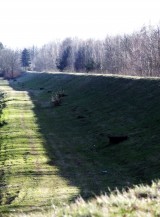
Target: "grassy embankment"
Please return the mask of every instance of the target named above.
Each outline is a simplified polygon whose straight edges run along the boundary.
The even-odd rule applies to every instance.
[[[58,207],[72,200],[80,194],[84,198],[88,199],[94,196],[100,194],[116,187],[120,189],[131,187],[135,184],[146,184],[160,177],[160,167],[159,163],[160,155],[160,137],[159,133],[160,127],[160,102],[158,98],[160,94],[160,79],[142,79],[127,77],[83,75],[52,74],[41,73],[31,73],[11,82],[13,89],[8,85],[7,81],[1,80],[1,90],[7,93],[6,100],[6,107],[3,111],[3,116],[8,124],[0,128],[1,134],[1,143],[0,162],[1,178],[0,182],[1,198],[0,197],[1,206],[0,210],[3,216],[7,215],[12,212],[15,213],[19,210],[28,211],[41,210],[52,204]],[[157,186],[151,189],[152,193],[143,193],[149,190],[137,190],[143,192],[140,196],[136,194],[137,201],[150,200],[156,205],[159,199]],[[77,211],[72,211],[77,209],[77,204],[73,205],[70,211],[75,216],[92,216],[90,206],[96,207],[95,202],[87,205],[88,210],[82,201],[78,206],[82,206],[81,213]],[[53,108],[50,106],[51,92],[55,93],[62,89],[67,96],[63,97],[61,106]],[[118,136],[123,135],[128,136],[128,140],[115,145],[109,145],[107,134]],[[112,204],[113,198],[108,200],[106,196],[106,199],[98,199],[98,205],[96,209],[101,217],[100,212],[108,209],[106,204]],[[58,216],[63,216],[61,207],[57,212],[62,213]],[[119,214],[123,216],[124,207]],[[127,202],[124,199],[120,202],[124,201],[124,206]],[[115,209],[118,209],[115,201]],[[119,200],[117,196],[115,200]]]

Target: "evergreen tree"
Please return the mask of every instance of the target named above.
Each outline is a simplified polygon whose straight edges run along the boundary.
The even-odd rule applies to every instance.
[[[29,51],[25,48],[22,52],[21,60],[22,66],[23,67],[26,69],[26,68],[30,66],[30,56]]]
[[[0,50],[4,49],[4,47],[1,41],[0,43]]]
[[[62,53],[62,55],[57,62],[57,68],[61,71],[62,71],[67,68],[68,64],[68,60],[71,54],[71,48],[69,45]]]
[[[91,58],[90,58],[85,65],[86,71],[89,72],[95,70],[95,63],[93,59]]]
[[[84,47],[80,47],[77,53],[76,54],[74,65],[75,70],[78,71],[84,71],[85,69],[85,48]]]

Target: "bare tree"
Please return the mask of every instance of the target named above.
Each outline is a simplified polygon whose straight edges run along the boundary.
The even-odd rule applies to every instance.
[[[20,53],[18,51],[14,51],[10,49],[5,48],[0,51],[0,67],[1,71],[4,76],[4,77],[11,78],[15,77],[21,73],[20,58]]]

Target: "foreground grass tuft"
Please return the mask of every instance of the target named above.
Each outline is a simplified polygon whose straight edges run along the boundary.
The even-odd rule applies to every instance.
[[[158,180],[157,182],[153,182],[151,186],[145,185],[136,186],[133,188],[129,188],[128,191],[119,192],[118,190],[113,192],[108,196],[106,194],[95,198],[90,201],[86,202],[81,198],[77,199],[75,203],[69,205],[65,205],[61,208],[57,207],[53,205],[53,207],[50,211],[43,213],[43,211],[40,213],[33,213],[28,215],[22,214],[17,214],[17,217],[65,217],[122,217],[156,217],[160,216],[160,183]],[[10,215],[14,217],[16,215]]]

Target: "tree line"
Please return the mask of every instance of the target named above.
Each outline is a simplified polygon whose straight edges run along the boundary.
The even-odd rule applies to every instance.
[[[140,30],[129,34],[112,36],[108,36],[103,40],[95,40],[93,39],[83,40],[76,38],[67,38],[62,41],[56,41],[46,44],[39,48],[34,46],[23,50],[24,51],[14,51],[7,49],[0,45],[0,70],[12,74],[19,70],[22,66],[26,70],[28,66],[31,70],[40,71],[56,71],[83,72],[104,73],[121,74],[145,76],[159,76],[160,72],[160,26],[153,27],[151,26],[143,26]]]
[[[49,70],[54,71],[58,69],[60,71],[87,72],[110,73],[134,75],[145,76],[159,76],[160,72],[160,26],[154,27],[151,26],[147,27],[145,26],[138,31],[131,34],[126,35],[108,36],[103,40],[93,40],[95,39],[84,40],[67,38],[62,41],[58,41],[47,44],[38,49],[33,48],[29,50],[32,55],[32,66],[34,70],[41,71],[47,71]]]

